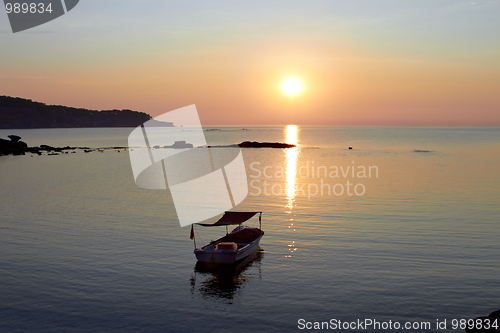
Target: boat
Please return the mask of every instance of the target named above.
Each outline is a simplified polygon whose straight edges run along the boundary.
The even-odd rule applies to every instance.
[[[200,248],[196,248],[196,240],[194,236],[194,224],[191,228],[191,237],[194,241],[195,248],[194,253],[198,261],[217,264],[231,264],[243,260],[255,251],[258,247],[260,240],[263,236],[264,232],[261,228],[261,220],[262,212],[237,212],[227,211],[217,222],[210,224],[196,223],[205,227],[226,226],[226,235]],[[259,228],[254,227],[244,226],[242,224],[256,215],[259,214]],[[228,233],[228,225],[238,225],[235,229]]]

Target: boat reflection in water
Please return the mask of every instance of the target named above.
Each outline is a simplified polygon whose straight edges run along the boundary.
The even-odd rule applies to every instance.
[[[263,249],[259,247],[256,251],[244,259],[233,264],[216,264],[198,261],[194,269],[194,272],[191,277],[191,293],[194,294],[200,293],[203,298],[218,299],[231,302],[238,294],[243,286],[253,280],[261,280],[261,261],[264,255]]]

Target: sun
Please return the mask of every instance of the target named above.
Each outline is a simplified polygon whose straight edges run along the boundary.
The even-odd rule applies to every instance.
[[[283,80],[280,86],[281,91],[286,95],[290,96],[288,97],[293,97],[297,96],[301,94],[305,88],[303,83],[300,79],[293,77],[288,77]]]

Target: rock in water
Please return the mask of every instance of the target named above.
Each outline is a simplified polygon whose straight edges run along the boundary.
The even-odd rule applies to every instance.
[[[9,135],[8,138],[10,138],[12,142],[17,142],[22,138],[16,135]]]
[[[10,140],[0,139],[0,155],[11,155],[9,154],[18,155],[24,155],[28,147],[26,143],[22,141],[19,140],[22,138],[16,135],[9,135]]]
[[[293,148],[297,146],[292,144],[273,142],[275,143],[269,142],[254,142],[246,141],[239,144],[238,145],[239,147],[244,148]]]

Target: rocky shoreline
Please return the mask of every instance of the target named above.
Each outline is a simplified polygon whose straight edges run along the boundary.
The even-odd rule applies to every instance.
[[[77,150],[81,150],[87,153],[95,151],[103,152],[104,150],[113,149],[118,151],[127,149],[127,147],[115,147],[101,148],[79,147],[73,147],[69,146],[63,147],[54,147],[47,145],[41,145],[37,147],[29,147],[25,142],[21,141],[21,137],[14,135],[9,135],[10,140],[0,139],[0,156],[5,155],[26,155],[26,153],[41,155],[45,152],[49,155],[69,154],[70,150],[73,154]]]
[[[21,141],[21,137],[14,135],[9,135],[10,140],[0,139],[0,156],[5,155],[24,155],[28,153],[40,155],[45,152],[49,155],[67,154],[71,151],[73,153],[77,150],[83,150],[86,154],[95,151],[103,152],[105,150],[125,150],[129,147],[113,147],[101,148],[79,147],[73,147],[69,146],[63,147],[54,147],[47,145],[41,145],[37,147],[29,147],[25,142]],[[296,147],[296,145],[276,142],[255,142],[246,141],[239,144],[235,144],[234,146],[238,146],[242,148],[279,148],[283,149]],[[162,147],[163,148],[190,148],[193,146],[185,147],[178,147],[174,145]],[[153,149],[160,149],[162,148],[154,146]]]

